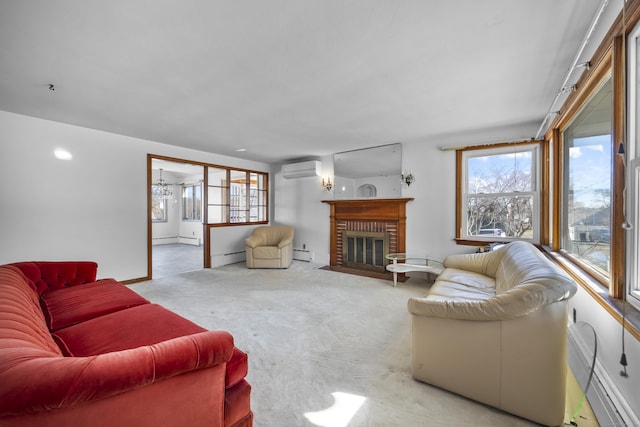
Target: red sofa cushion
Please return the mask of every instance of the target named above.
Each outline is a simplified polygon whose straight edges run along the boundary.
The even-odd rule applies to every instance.
[[[101,316],[56,331],[51,334],[66,356],[82,357],[135,348],[142,346],[154,344],[174,338],[206,331],[207,330],[186,319],[156,304],[145,304]]]
[[[10,264],[19,268],[36,288],[39,294],[41,294],[49,290],[58,289],[81,284],[95,282],[97,273],[97,263],[90,261],[33,261],[29,262],[21,262]]]
[[[138,305],[150,303],[148,301],[130,289],[113,279],[104,279],[95,282],[49,291],[42,294],[40,300],[41,306],[50,330],[58,330],[90,319]]]
[[[156,304],[144,304],[102,316],[55,331],[52,335],[58,345],[66,356],[82,357],[129,349],[157,343],[182,336],[206,331],[207,330],[186,319]],[[225,387],[230,387],[242,381],[248,372],[248,358],[246,353],[234,347],[231,359],[227,362],[225,382]]]
[[[248,372],[248,355],[244,352],[236,347],[234,347],[232,357],[227,363],[226,377],[225,380],[226,388],[232,387],[242,381],[246,376]]]
[[[250,405],[250,397],[251,387],[249,383],[245,381],[242,381],[235,386],[226,390],[225,394],[224,417],[224,425],[237,427],[252,426],[253,416]]]

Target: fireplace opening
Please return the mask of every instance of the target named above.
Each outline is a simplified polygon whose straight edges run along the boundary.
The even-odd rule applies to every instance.
[[[343,230],[343,266],[351,268],[356,268],[364,270],[386,272],[385,267],[387,262],[386,256],[389,252],[389,233],[383,232],[368,232]]]

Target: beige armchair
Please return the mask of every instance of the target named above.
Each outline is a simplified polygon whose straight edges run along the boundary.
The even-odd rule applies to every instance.
[[[412,316],[412,373],[414,378],[548,426],[562,425],[564,419],[567,358],[567,300],[573,296],[577,289],[576,283],[552,263],[535,246],[525,242],[514,242],[492,252],[477,254],[449,256],[444,262],[445,268],[424,298],[409,298],[408,309]]]
[[[251,236],[246,239],[246,264],[248,268],[288,268],[292,261],[293,257],[293,245],[294,229],[290,226],[261,226],[255,228]]]

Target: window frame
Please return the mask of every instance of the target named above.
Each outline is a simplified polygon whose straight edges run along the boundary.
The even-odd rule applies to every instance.
[[[456,150],[456,185],[457,189],[456,212],[456,243],[465,245],[484,246],[493,242],[506,242],[520,240],[528,241],[536,244],[540,242],[541,230],[541,209],[543,192],[542,167],[542,158],[543,149],[541,141],[521,141],[517,142],[506,142],[495,144],[465,147]],[[470,195],[467,191],[468,187],[468,158],[508,154],[525,151],[530,151],[532,155],[532,190],[520,194],[532,196],[533,200],[532,214],[533,230],[532,238],[508,237],[487,236],[471,235],[467,234],[467,213],[468,199]],[[503,194],[508,197],[519,193],[490,193],[492,198]]]
[[[587,106],[600,92],[609,81],[611,81],[611,127],[610,131],[611,141],[610,154],[611,158],[610,171],[611,176],[610,191],[610,233],[613,234],[613,228],[614,186],[613,177],[615,154],[614,155],[615,142],[613,132],[613,77],[611,73],[605,73],[604,75],[581,102],[580,107],[575,112],[564,124],[559,133],[560,155],[560,174],[558,178],[560,181],[560,192],[556,197],[554,201],[559,204],[561,215],[558,222],[560,240],[558,250],[565,257],[585,271],[608,289],[612,274],[613,243],[611,235],[609,253],[610,269],[607,275],[602,273],[599,269],[565,249],[566,245],[565,240],[568,226],[567,221],[568,213],[566,212],[568,200],[566,184],[568,180],[568,176],[569,172],[567,162],[569,154],[566,146],[567,142],[565,138],[566,133]]]
[[[628,60],[628,104],[629,110],[627,115],[629,127],[625,156],[628,161],[625,166],[626,184],[624,191],[625,204],[624,219],[634,226],[628,233],[626,262],[628,267],[626,273],[626,293],[627,301],[640,311],[640,266],[638,262],[640,254],[640,201],[638,197],[640,190],[640,157],[636,157],[637,147],[640,140],[640,121],[637,116],[640,109],[640,85],[638,81],[640,77],[640,21],[635,26],[630,32],[627,39],[627,49],[626,53]],[[636,195],[635,200],[627,195]]]
[[[546,141],[554,140],[554,150],[552,172],[555,182],[554,187],[560,190],[553,193],[553,203],[556,207],[553,213],[542,213],[551,217],[553,240],[552,245],[548,249],[564,267],[600,304],[609,309],[611,302],[607,299],[620,300],[625,298],[625,237],[622,227],[623,219],[624,159],[616,154],[619,146],[624,139],[624,107],[626,99],[623,82],[624,78],[624,53],[622,37],[619,35],[604,41],[595,54],[592,62],[597,66],[585,71],[576,84],[577,90],[567,97],[558,115],[551,124],[545,136]],[[608,279],[596,271],[581,263],[563,250],[561,246],[562,215],[563,173],[563,134],[584,107],[608,78],[612,79],[612,150],[611,239],[610,272]],[[602,298],[604,293],[608,298]]]
[[[202,183],[182,184],[182,222],[202,222],[203,198]],[[185,193],[189,188],[193,189],[189,198]],[[187,209],[187,200],[191,198],[191,209]],[[196,194],[196,189],[199,189],[199,200]],[[198,209],[198,199],[200,202],[200,206]]]

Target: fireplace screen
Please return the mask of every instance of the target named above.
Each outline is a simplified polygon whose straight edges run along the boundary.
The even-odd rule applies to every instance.
[[[378,232],[344,231],[343,238],[343,266],[347,267],[378,271],[385,271],[386,260],[385,256],[389,251],[389,242],[388,233]]]

